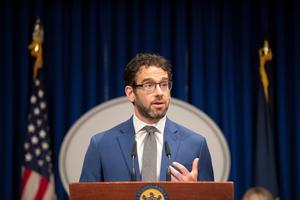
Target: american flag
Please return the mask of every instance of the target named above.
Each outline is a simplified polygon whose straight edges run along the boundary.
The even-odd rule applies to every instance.
[[[27,133],[24,142],[24,160],[22,168],[22,176],[21,195],[21,199],[27,200],[36,199],[36,200],[43,199],[56,199],[55,189],[54,184],[54,177],[52,171],[52,152],[50,146],[49,128],[48,117],[47,103],[45,93],[42,76],[42,69],[40,65],[38,72],[34,77],[32,83],[32,94],[30,98],[30,108],[28,118]],[[36,50],[41,50],[41,43],[39,48],[34,49]]]

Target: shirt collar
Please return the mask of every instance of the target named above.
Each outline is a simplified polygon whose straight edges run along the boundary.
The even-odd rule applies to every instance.
[[[163,133],[164,131],[166,119],[166,116],[165,116],[156,123],[152,124],[148,124],[142,121],[134,114],[133,117],[133,123],[135,130],[136,133],[140,132],[145,126],[153,126],[157,128],[158,132],[159,133]]]

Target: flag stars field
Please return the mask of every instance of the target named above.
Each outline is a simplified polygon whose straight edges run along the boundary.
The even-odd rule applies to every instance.
[[[40,89],[38,92],[38,96],[41,98],[42,98],[44,94],[43,90]]]
[[[36,148],[35,151],[36,156],[39,156],[41,154],[41,150],[38,148]]]
[[[25,142],[24,145],[24,149],[27,150],[29,149],[30,145],[28,142]]]
[[[25,154],[25,159],[28,163],[29,162],[32,160],[32,157],[30,153],[26,153],[28,154]]]
[[[40,86],[40,82],[37,78],[37,80],[35,80],[35,84],[36,86]]]
[[[47,108],[46,107],[46,103],[45,102],[41,102],[40,104],[40,108],[43,109]]]
[[[44,163],[43,160],[38,160],[38,164],[39,166],[43,166]]]
[[[31,143],[33,144],[37,144],[39,140],[36,136],[33,136],[31,139]]]
[[[37,120],[37,125],[40,127],[42,124],[42,120],[40,119]]]
[[[28,127],[28,131],[29,133],[33,133],[35,130],[35,128],[33,124],[29,124]]]
[[[48,163],[49,162],[51,161],[51,157],[48,155],[46,155],[46,159]]]
[[[40,138],[43,138],[41,139],[45,138],[46,134],[46,133],[43,129],[41,130],[40,130],[39,134]]]
[[[41,114],[40,113],[40,109],[36,107],[34,110],[34,114],[37,115]]]
[[[45,150],[47,150],[49,147],[48,143],[44,142],[42,144],[42,148]]]
[[[30,99],[30,102],[33,104],[35,104],[37,100],[36,96],[34,95],[32,95]]]

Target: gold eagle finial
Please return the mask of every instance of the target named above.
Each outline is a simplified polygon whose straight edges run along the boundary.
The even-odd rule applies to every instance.
[[[32,43],[28,46],[29,50],[31,50],[31,55],[36,58],[34,66],[33,75],[34,79],[38,78],[37,77],[37,75],[38,69],[42,68],[43,64],[42,51],[42,44],[44,40],[44,33],[39,17],[36,21],[32,35]]]
[[[266,66],[265,68],[266,62],[273,60],[272,59],[272,52],[269,46],[269,42],[266,40],[264,40],[264,45],[263,47],[259,49],[260,66],[259,68],[260,78],[263,86],[265,98],[267,103],[269,100],[269,94],[268,90],[269,86],[269,79],[268,75],[266,71]]]

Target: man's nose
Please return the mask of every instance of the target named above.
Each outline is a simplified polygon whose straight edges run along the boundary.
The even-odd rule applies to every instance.
[[[157,83],[155,89],[155,93],[160,94],[160,95],[163,94],[163,93],[159,84],[160,83]]]

